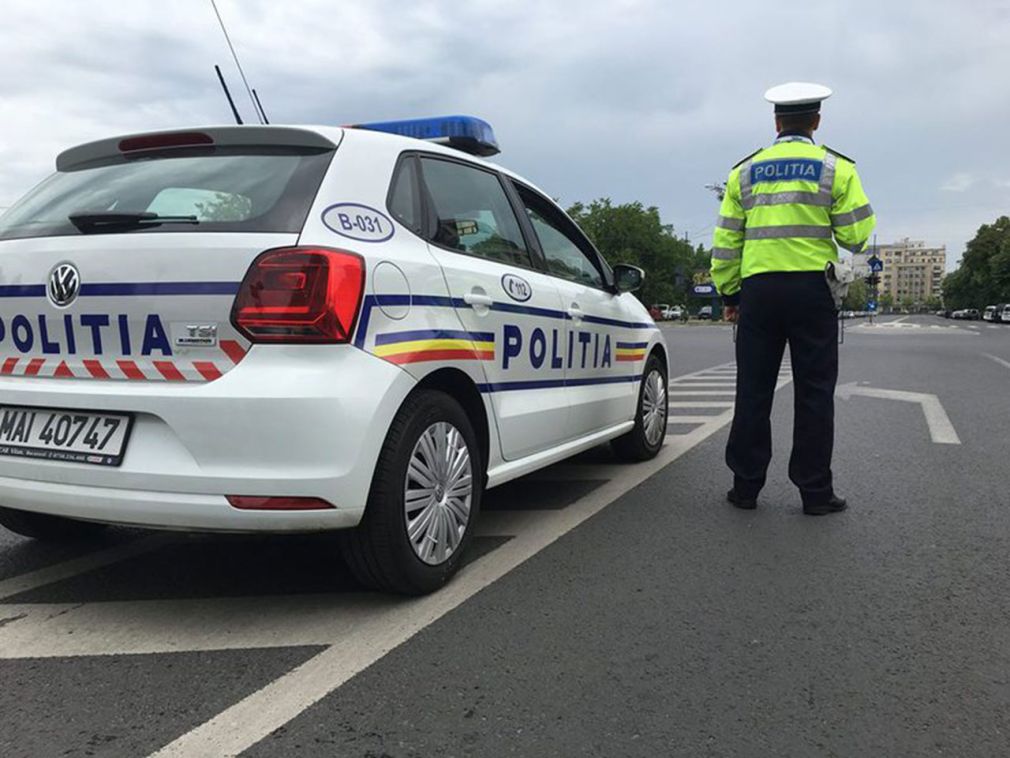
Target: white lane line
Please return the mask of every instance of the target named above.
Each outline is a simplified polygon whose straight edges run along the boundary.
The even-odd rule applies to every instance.
[[[136,539],[122,545],[94,552],[87,555],[4,580],[0,581],[0,600],[90,571],[130,558],[150,552],[167,543],[169,539],[166,535],[153,535]]]
[[[671,387],[686,387],[693,388],[697,387],[726,388],[735,386],[736,382],[732,381],[717,382],[713,381],[685,382],[678,381],[669,383]]]
[[[716,401],[711,402],[693,401],[679,401],[677,402],[669,402],[669,407],[674,408],[732,408],[735,403]]]
[[[732,396],[736,394],[734,390],[707,390],[691,391],[673,390],[671,389],[668,393],[670,397],[675,396]]]
[[[595,514],[717,432],[731,420],[733,414],[727,411],[688,434],[669,437],[656,459],[625,468],[618,476],[562,510],[542,514],[535,529],[526,529],[510,541],[461,570],[449,585],[434,595],[395,604],[356,625],[333,646],[170,743],[154,754],[155,758],[184,757],[198,755],[235,756],[254,745],[407,640]]]
[[[667,417],[670,424],[696,424],[707,423],[721,419],[730,412],[723,412],[725,413],[709,416],[692,416],[688,415],[680,416],[671,415]]]
[[[984,356],[1007,368],[1010,368],[1010,362],[1007,361],[997,356],[987,353],[983,353]]]

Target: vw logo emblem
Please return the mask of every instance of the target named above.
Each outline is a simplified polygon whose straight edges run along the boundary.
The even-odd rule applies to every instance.
[[[76,299],[80,289],[80,274],[74,265],[69,263],[63,263],[56,266],[49,274],[47,290],[48,297],[53,304],[59,307],[69,306]]]

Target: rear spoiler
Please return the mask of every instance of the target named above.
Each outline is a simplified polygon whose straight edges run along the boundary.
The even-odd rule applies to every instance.
[[[249,125],[202,128],[161,132],[149,132],[108,138],[80,145],[61,152],[56,159],[56,171],[69,171],[81,168],[94,161],[124,155],[139,155],[146,151],[205,146],[290,147],[330,150],[336,149],[339,143],[313,130],[297,127]]]

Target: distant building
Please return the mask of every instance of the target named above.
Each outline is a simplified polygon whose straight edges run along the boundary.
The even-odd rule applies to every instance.
[[[855,257],[860,260],[856,263],[856,271],[865,271],[864,276],[869,273],[866,261],[874,252],[880,258],[883,264],[879,294],[889,293],[895,305],[908,301],[914,304],[923,304],[934,298],[939,299],[941,295],[941,284],[946,268],[946,246],[926,247],[924,242],[906,238],[898,242],[880,245],[875,248],[868,247],[867,252]]]
[[[868,260],[872,253],[869,247],[866,252],[851,255],[852,259],[854,274],[856,278],[864,278],[871,273]]]

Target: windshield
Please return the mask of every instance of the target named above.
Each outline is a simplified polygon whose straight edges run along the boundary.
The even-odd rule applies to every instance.
[[[200,226],[181,224],[115,226],[103,233],[173,233],[226,231],[231,232],[300,232],[333,151],[309,151],[286,148],[223,148],[219,147],[161,153],[141,159],[117,157],[76,170],[56,173],[44,181],[0,218],[0,239],[76,235],[83,232],[68,218],[76,214],[115,212],[125,214],[152,213],[161,216],[193,216]]]

